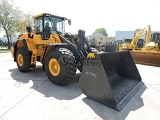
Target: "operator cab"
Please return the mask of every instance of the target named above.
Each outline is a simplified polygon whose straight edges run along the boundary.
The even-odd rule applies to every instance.
[[[59,32],[63,34],[65,33],[65,21],[68,20],[68,24],[71,25],[71,20],[64,17],[61,17],[53,15],[46,13],[41,14],[36,16],[34,16],[35,30],[36,34],[41,34],[43,40],[48,40],[50,37],[50,35],[56,32]]]
[[[158,32],[154,33],[152,33],[151,36],[151,42],[155,42],[153,43],[158,44],[159,49],[160,47],[160,33]]]

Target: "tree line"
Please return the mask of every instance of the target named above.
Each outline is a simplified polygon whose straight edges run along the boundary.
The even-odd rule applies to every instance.
[[[32,18],[33,14],[31,12],[25,13],[21,10],[19,9],[21,8],[17,7],[12,3],[11,3],[7,0],[1,0],[0,3],[0,31],[1,29],[0,33],[3,30],[5,33],[7,38],[8,44],[8,49],[10,49],[11,45],[11,39],[17,35],[17,33],[25,32],[26,25],[27,26],[33,26],[33,20]]]

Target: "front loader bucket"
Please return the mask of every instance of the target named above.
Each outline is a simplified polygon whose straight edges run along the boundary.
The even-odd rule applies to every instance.
[[[109,107],[113,108],[120,111],[131,98],[142,85],[141,77],[135,64],[129,51],[118,51],[120,52],[100,53],[94,55],[97,56],[93,59],[88,59],[84,60],[84,63],[82,73],[79,80],[79,84],[82,91],[87,97],[100,102],[104,104]]]

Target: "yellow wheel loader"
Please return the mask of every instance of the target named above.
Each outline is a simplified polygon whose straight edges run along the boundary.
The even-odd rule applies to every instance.
[[[120,45],[118,50],[120,51],[123,50],[130,50],[131,52],[131,54],[133,58],[136,63],[149,65],[160,66],[160,33],[151,33],[151,26],[149,25],[148,27],[141,29],[137,31],[136,32],[133,39],[132,39],[131,43],[125,43]],[[143,35],[145,35],[145,39],[146,40],[142,41],[138,38]]]
[[[57,16],[45,13],[38,15],[34,16],[34,30],[31,29],[31,27],[26,27],[27,32],[19,36],[17,41],[12,48],[12,55],[14,60],[17,64],[18,69],[22,72],[28,72],[36,69],[36,62],[40,62],[43,66],[43,70],[45,71],[48,78],[53,84],[60,85],[64,85],[68,83],[73,80],[76,74],[76,69],[80,69],[81,75],[79,81],[80,87],[83,93],[87,96],[92,99],[100,102],[104,104],[117,110],[121,110],[123,107],[131,98],[142,85],[141,77],[135,64],[131,56],[129,51],[125,51],[109,53],[100,53],[95,49],[91,47],[86,39],[85,35],[85,31],[79,30],[77,36],[70,33],[65,33],[64,25],[66,20],[71,25],[71,20],[64,17]]]
[[[132,50],[132,52],[131,53],[135,62],[141,64],[151,65],[160,67],[160,33],[152,33],[150,38],[150,42],[148,42],[145,46],[140,49],[136,49]]]
[[[160,33],[151,33],[151,29],[150,25],[147,27],[136,31],[134,36],[131,42],[126,42],[117,46],[108,46],[106,47],[105,52],[109,52],[118,51],[127,50],[131,51],[131,54],[133,58],[135,63],[149,65],[160,66]],[[140,36],[142,36],[145,35],[145,39],[139,39]]]

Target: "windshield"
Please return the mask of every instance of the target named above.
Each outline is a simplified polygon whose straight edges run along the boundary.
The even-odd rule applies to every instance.
[[[125,39],[124,42],[131,43],[132,39]]]
[[[63,35],[65,32],[65,20],[64,19],[53,16],[45,16],[44,19],[44,26],[49,26],[50,28],[52,33],[56,31],[58,31],[62,33]]]

